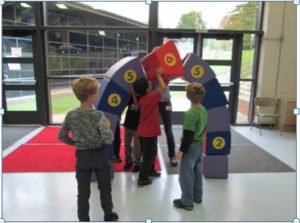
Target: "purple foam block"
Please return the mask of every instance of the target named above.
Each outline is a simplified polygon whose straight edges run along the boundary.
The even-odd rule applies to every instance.
[[[104,112],[105,117],[109,120],[111,132],[112,131],[114,134],[116,126],[119,119],[119,115],[118,117],[117,115],[106,112]]]
[[[203,159],[203,173],[204,177],[208,178],[212,178],[227,179],[228,177],[228,157],[226,156],[204,156]]]
[[[230,117],[228,108],[225,106],[221,106],[223,107],[219,107],[211,109],[208,110],[208,119],[206,129],[207,132],[222,131],[229,131],[230,129]]]
[[[190,82],[195,82],[203,84],[209,81],[214,78],[215,78],[215,75],[213,71],[209,66],[207,62],[201,59],[200,57],[193,53],[191,53],[184,58],[183,63],[185,73],[184,75],[184,79]]]
[[[138,78],[145,77],[145,73],[143,68],[138,58],[134,57],[125,57],[117,62],[106,72],[105,77],[110,79],[112,80],[118,85],[125,90],[130,93],[132,88],[132,85]]]

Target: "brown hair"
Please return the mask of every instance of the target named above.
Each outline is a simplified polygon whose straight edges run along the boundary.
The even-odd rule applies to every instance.
[[[75,95],[80,102],[83,102],[87,100],[90,95],[94,94],[97,90],[99,86],[99,84],[97,80],[95,78],[91,77],[81,77],[72,81],[72,89]]]
[[[193,103],[197,103],[201,102],[201,101],[205,94],[205,89],[203,85],[199,83],[193,82],[189,84],[186,89],[186,95],[189,100]]]

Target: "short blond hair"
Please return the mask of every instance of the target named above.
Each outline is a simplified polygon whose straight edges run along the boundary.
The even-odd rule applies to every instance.
[[[205,94],[205,89],[203,85],[199,83],[193,82],[189,84],[186,89],[186,95],[189,100],[193,103],[197,103],[201,102],[201,101]]]
[[[95,78],[91,77],[81,77],[72,81],[72,89],[75,95],[80,102],[85,102],[88,98],[88,97],[96,92],[99,86],[99,83]]]

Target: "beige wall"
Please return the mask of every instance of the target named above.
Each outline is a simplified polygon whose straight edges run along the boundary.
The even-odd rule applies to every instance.
[[[259,65],[257,96],[271,96],[279,98],[296,98],[296,6],[291,2],[266,2],[265,7],[263,29],[264,33],[262,41],[261,51]]]
[[[284,129],[282,130],[294,129],[295,122],[295,118],[293,114],[293,107],[295,107],[294,101],[296,98],[296,41],[296,17],[297,19],[296,6],[291,2],[266,2],[265,8],[263,28],[264,34],[262,40],[258,77],[257,96],[266,97],[275,97],[280,99],[280,112],[282,115],[280,121],[280,126]],[[261,122],[268,122],[271,120],[265,119]]]

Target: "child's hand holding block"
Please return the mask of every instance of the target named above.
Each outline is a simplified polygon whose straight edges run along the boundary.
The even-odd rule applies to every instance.
[[[142,59],[141,62],[146,72],[147,78],[147,79],[152,81],[157,79],[156,78],[156,70],[158,67],[162,67],[164,71],[163,79],[166,81],[171,81],[169,80],[175,79],[184,75],[184,71],[181,59],[180,58],[178,51],[174,43],[170,40],[169,39],[166,43],[158,47]]]

